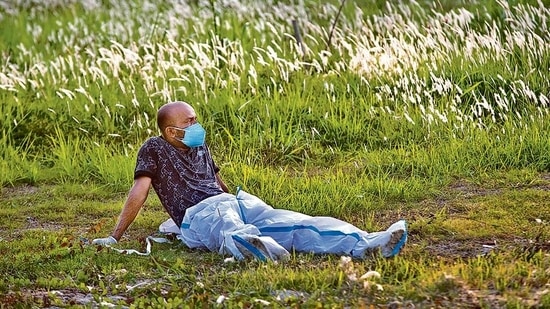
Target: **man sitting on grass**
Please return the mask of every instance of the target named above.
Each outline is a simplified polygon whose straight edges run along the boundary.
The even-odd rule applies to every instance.
[[[391,257],[399,253],[408,238],[405,220],[397,221],[385,231],[369,233],[343,221],[330,217],[313,217],[297,212],[273,208],[255,196],[240,190],[235,194],[230,194],[219,174],[219,168],[215,163],[205,142],[205,131],[197,121],[197,117],[193,107],[184,102],[171,102],[158,109],[157,123],[162,135],[150,138],[143,144],[138,153],[133,184],[114,230],[110,237],[92,240],[95,245],[108,245],[116,243],[136,217],[147,198],[151,184],[171,219],[161,225],[160,231],[168,231],[165,227],[171,223],[175,225],[180,238],[189,248],[204,248],[224,254],[230,254],[240,260],[249,255],[262,260],[287,257],[292,249],[301,252],[346,254],[362,259],[378,251],[385,257]]]

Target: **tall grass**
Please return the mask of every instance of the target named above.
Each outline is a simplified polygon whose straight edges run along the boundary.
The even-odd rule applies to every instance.
[[[543,133],[548,129],[548,62],[548,9],[542,2],[528,1],[513,3],[495,1],[485,6],[473,3],[381,3],[347,4],[334,29],[331,45],[327,46],[328,31],[338,9],[338,3],[245,2],[238,7],[228,3],[204,1],[188,4],[131,1],[123,2],[72,2],[62,7],[51,1],[29,6],[24,1],[5,4],[0,21],[1,72],[0,83],[2,146],[2,185],[45,179],[76,182],[91,181],[111,183],[120,188],[131,181],[132,156],[145,138],[158,134],[155,119],[156,108],[171,100],[186,100],[194,105],[209,134],[208,139],[219,161],[274,170],[313,170],[337,167],[336,173],[356,169],[357,164],[370,183],[364,185],[369,194],[393,198],[419,196],[422,185],[435,187],[455,177],[462,177],[505,168],[533,168],[540,171],[548,170],[548,142]],[[290,21],[294,17],[303,31],[305,55],[295,42]],[[230,182],[242,182],[242,174],[227,172]],[[120,160],[128,171],[118,172]]]

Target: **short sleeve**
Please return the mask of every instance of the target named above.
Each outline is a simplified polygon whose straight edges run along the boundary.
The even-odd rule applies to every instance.
[[[214,159],[212,158],[210,154],[210,150],[208,146],[205,143],[205,148],[206,148],[210,157],[211,163],[214,170],[214,173],[217,174],[220,170],[219,166],[215,163]]]
[[[158,154],[151,140],[147,140],[142,146],[138,152],[136,163],[136,167],[134,173],[134,180],[142,176],[146,176],[152,178],[154,178],[157,173],[158,167]]]

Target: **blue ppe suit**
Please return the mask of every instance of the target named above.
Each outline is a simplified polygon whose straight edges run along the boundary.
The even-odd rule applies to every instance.
[[[385,231],[369,233],[341,220],[331,217],[314,217],[288,210],[273,208],[257,197],[239,189],[236,195],[225,193],[208,198],[187,209],[177,236],[190,248],[204,248],[222,254],[229,254],[240,260],[251,255],[261,260],[286,258],[291,250],[312,253],[328,253],[348,255],[358,258],[364,258],[374,250],[380,250],[383,256],[390,257],[399,253],[407,239],[407,229],[405,220],[398,221]],[[169,219],[159,227],[161,232],[169,232]]]

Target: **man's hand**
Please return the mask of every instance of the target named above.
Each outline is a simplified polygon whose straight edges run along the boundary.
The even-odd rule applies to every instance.
[[[117,241],[114,237],[110,236],[109,237],[103,238],[98,238],[93,240],[92,243],[94,245],[99,245],[103,246],[115,244],[117,243]]]

